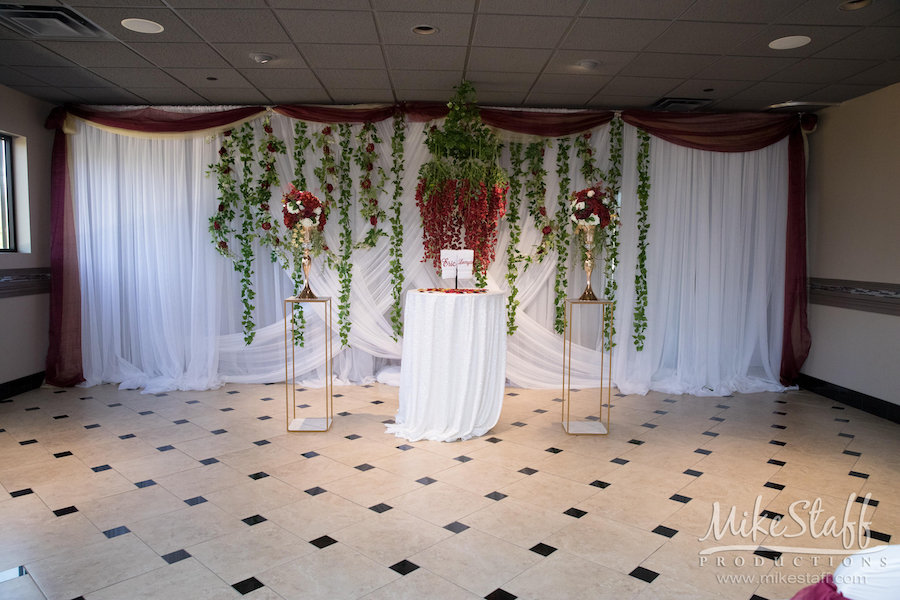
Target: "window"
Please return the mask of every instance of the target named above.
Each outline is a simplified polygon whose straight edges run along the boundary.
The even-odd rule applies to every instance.
[[[0,251],[15,251],[16,247],[15,240],[15,227],[13,189],[13,169],[12,161],[13,141],[11,136],[0,134]]]

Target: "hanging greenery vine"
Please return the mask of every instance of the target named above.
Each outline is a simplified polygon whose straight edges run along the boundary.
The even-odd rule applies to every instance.
[[[338,206],[340,215],[339,222],[341,226],[339,259],[335,266],[338,272],[341,288],[338,305],[339,327],[342,346],[347,346],[351,325],[349,317],[350,295],[352,280],[352,265],[351,261],[353,246],[350,218],[351,196],[350,164],[352,157],[350,146],[352,137],[350,124],[339,124],[341,153],[338,165],[338,180],[340,191]]]
[[[509,180],[509,186],[510,190],[506,215],[510,236],[507,248],[507,272],[506,277],[509,288],[509,295],[507,299],[507,325],[508,335],[512,335],[518,329],[515,323],[517,308],[520,303],[517,297],[518,291],[516,284],[518,273],[518,265],[523,259],[518,247],[521,236],[521,226],[519,218],[522,185],[521,178],[523,174],[522,167],[524,160],[522,143],[511,143],[510,148],[510,159],[512,170]]]
[[[648,133],[638,128],[639,147],[638,158],[638,193],[639,207],[637,215],[638,221],[638,257],[635,275],[635,289],[636,295],[633,324],[633,337],[635,345],[637,351],[643,351],[645,338],[644,333],[647,326],[647,320],[646,311],[648,299],[647,276],[646,264],[647,260],[647,235],[649,231],[649,203],[650,181],[649,169],[650,153],[650,137]]]
[[[569,223],[570,207],[569,197],[570,175],[569,155],[570,148],[568,140],[560,137],[557,141],[557,172],[559,184],[558,204],[556,218],[558,223],[556,244],[557,252],[557,267],[555,285],[555,305],[556,309],[555,328],[558,333],[563,334],[566,325],[565,304],[568,290],[567,269],[567,263],[569,254],[570,236],[568,227]]]
[[[294,125],[294,146],[293,150],[294,166],[294,177],[292,184],[297,190],[307,190],[307,183],[304,171],[306,161],[305,154],[312,141],[307,137],[308,127],[307,122],[297,121]],[[294,344],[304,347],[304,334],[306,322],[302,304],[298,304],[291,314],[293,337]],[[304,284],[302,269],[297,268],[302,257],[299,246],[294,249],[294,268],[290,269],[291,278],[294,286],[294,296],[299,294]]]
[[[391,169],[394,185],[390,220],[391,224],[390,247],[390,270],[392,281],[392,291],[393,303],[391,309],[391,321],[395,339],[402,335],[401,302],[404,279],[402,264],[403,226],[401,216],[402,179],[404,167],[404,159],[405,123],[403,114],[398,112],[393,118],[393,135],[391,139],[391,145],[393,161]]]
[[[548,216],[545,204],[546,192],[546,186],[545,179],[547,172],[544,168],[543,160],[546,146],[550,143],[548,139],[528,144],[525,154],[528,163],[527,168],[531,176],[525,182],[525,193],[528,200],[528,213],[532,216],[535,226],[542,232],[542,238],[536,249],[535,254],[540,263],[553,246],[554,238],[554,221]]]
[[[461,245],[474,251],[473,270],[478,287],[483,288],[487,282],[487,269],[495,256],[498,221],[505,211],[508,177],[499,164],[502,142],[481,122],[480,111],[475,100],[475,90],[469,82],[464,81],[448,104],[450,110],[442,128],[433,125],[427,134],[426,143],[432,158],[420,168],[416,200],[423,222],[424,260],[433,260],[436,269],[440,264],[440,250],[446,248],[460,249]]]
[[[386,177],[383,169],[379,167],[377,171],[378,178],[375,184],[372,179],[374,164],[378,157],[376,150],[376,144],[380,144],[381,140],[377,135],[374,123],[365,123],[356,137],[358,145],[354,158],[360,169],[360,189],[359,193],[360,215],[369,222],[371,227],[361,241],[356,244],[356,248],[374,248],[379,237],[388,235],[378,227],[378,223],[386,218],[386,214],[383,209],[378,206],[378,196],[384,192],[383,188]]]
[[[280,186],[280,179],[275,168],[276,159],[279,154],[286,154],[286,144],[274,135],[269,116],[263,121],[263,134],[257,148],[260,159],[258,163],[262,170],[257,186],[255,201],[256,210],[255,219],[256,234],[259,238],[261,244],[270,248],[270,259],[274,264],[278,260],[281,250],[281,241],[277,236],[277,229],[273,226],[278,222],[269,208],[272,195],[271,188]]]
[[[615,314],[617,283],[615,279],[615,271],[618,265],[619,235],[619,227],[611,228],[607,233],[607,253],[604,268],[605,284],[604,297],[613,303],[606,306],[604,337],[606,341],[605,349],[609,351],[616,345],[614,338],[616,332],[613,320]],[[616,212],[620,214],[619,205],[619,195],[621,183],[621,174],[623,142],[623,123],[618,113],[610,124],[610,167],[607,176],[607,185],[611,199],[617,208]]]

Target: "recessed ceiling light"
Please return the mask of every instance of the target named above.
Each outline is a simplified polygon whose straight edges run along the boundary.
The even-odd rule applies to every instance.
[[[135,32],[147,34],[157,34],[164,31],[164,27],[160,24],[149,20],[137,18],[128,18],[121,21],[121,25],[127,29]]]
[[[413,32],[419,35],[431,35],[436,33],[439,31],[436,27],[425,24],[412,27]]]
[[[872,4],[873,0],[849,0],[842,3],[839,7],[840,10],[845,11],[852,11],[862,9],[867,7]]]
[[[583,59],[575,63],[577,66],[587,70],[593,70],[597,68],[601,63],[600,61],[592,59]]]
[[[811,38],[807,36],[798,35],[796,36],[789,36],[776,39],[770,42],[768,45],[771,49],[780,50],[786,50],[798,48],[806,45],[811,42]]]
[[[277,58],[274,55],[266,53],[251,53],[249,56],[256,62],[260,64],[265,64]]]

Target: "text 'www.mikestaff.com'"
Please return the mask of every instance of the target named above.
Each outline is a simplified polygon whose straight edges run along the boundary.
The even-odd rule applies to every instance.
[[[757,585],[768,584],[782,584],[807,586],[814,585],[823,579],[828,573],[795,573],[791,574],[775,572],[761,575],[748,574],[744,575],[730,574],[720,574],[716,576],[718,584],[753,584]],[[854,575],[841,578],[835,575],[834,582],[838,583],[866,585],[866,575]]]

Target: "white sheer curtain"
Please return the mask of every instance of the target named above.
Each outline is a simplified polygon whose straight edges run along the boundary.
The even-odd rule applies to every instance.
[[[214,388],[225,382],[267,382],[284,380],[284,342],[283,299],[293,292],[284,265],[270,263],[267,252],[258,252],[254,270],[256,339],[246,347],[241,328],[240,280],[230,262],[215,252],[208,231],[208,219],[217,206],[215,179],[206,177],[207,166],[217,160],[218,143],[200,139],[151,140],[121,136],[82,123],[72,139],[74,197],[82,290],[84,374],[88,385],[109,381],[150,392]],[[690,151],[653,139],[651,163],[650,303],[646,350],[637,354],[630,341],[636,235],[636,146],[634,130],[627,125],[622,194],[623,219],[616,348],[613,361],[616,384],[632,393],[655,389],[721,394],[736,390],[777,388],[783,279],[787,158],[784,143],[755,153],[728,155]],[[384,366],[399,364],[403,340],[393,340],[390,319],[389,239],[382,237],[375,249],[354,251],[350,347],[342,349],[336,335],[334,373],[339,383],[370,382]],[[554,332],[556,255],[551,254],[519,275],[518,331],[508,340],[507,377],[512,386],[556,388],[561,382],[562,338]],[[424,144],[425,124],[408,124],[402,197],[404,289],[440,285],[431,265],[422,262],[421,221],[413,198],[420,165],[429,158]],[[590,387],[598,385],[600,359],[599,312],[587,310],[577,324],[572,386]],[[323,346],[326,331],[322,311],[306,308],[305,347],[296,349],[296,372],[305,385],[321,385],[325,378]],[[289,152],[276,163],[282,183],[293,179],[293,120],[272,114],[274,133],[287,142]],[[500,226],[497,259],[489,271],[489,286],[505,290],[505,253],[510,237],[505,221]],[[313,264],[312,282],[316,294],[339,297],[338,277],[317,259]],[[556,170],[557,143],[545,152],[548,211],[555,211],[559,191]],[[609,126],[594,129],[591,143],[600,168],[608,168]],[[578,295],[586,283],[574,247],[569,258],[569,297]],[[529,218],[523,221],[520,249],[529,254],[541,237]],[[572,190],[585,187],[573,149],[569,161]],[[377,123],[383,155],[390,152],[391,121]],[[309,188],[319,187],[312,171],[319,159],[308,152],[305,172]],[[360,239],[367,226],[352,207],[354,239]],[[337,249],[337,227],[326,227],[326,243]],[[389,205],[392,186],[388,183],[382,205]],[[272,205],[277,208],[281,190],[274,190]],[[389,168],[390,156],[384,155],[378,164]],[[602,290],[604,283],[594,276],[595,289]],[[311,133],[324,125],[309,123]],[[354,191],[359,177],[354,164]],[[251,124],[259,132],[262,119]]]

